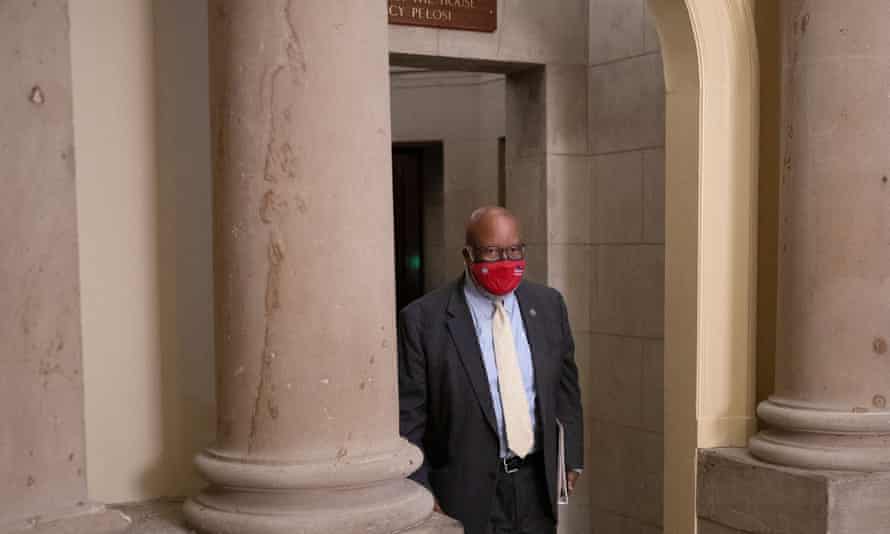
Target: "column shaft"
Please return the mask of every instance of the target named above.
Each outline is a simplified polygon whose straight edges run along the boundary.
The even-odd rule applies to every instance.
[[[214,251],[217,370],[219,415],[216,443],[197,458],[197,465],[212,486],[185,506],[190,521],[202,529],[221,532],[395,532],[425,520],[431,513],[432,497],[419,486],[403,478],[421,463],[421,453],[399,437],[397,425],[391,162],[386,13],[376,2],[311,0],[283,1],[230,0],[210,2],[210,66],[214,177]]]
[[[890,4],[880,0],[841,3],[830,0],[785,0],[781,1],[783,93],[783,165],[780,192],[778,335],[775,394],[758,408],[758,415],[771,427],[751,440],[750,451],[764,460],[801,467],[870,471],[890,470],[890,412],[886,407],[890,389],[890,200],[890,152],[886,149],[890,139],[888,88],[890,84],[890,36],[883,25],[890,17]]]

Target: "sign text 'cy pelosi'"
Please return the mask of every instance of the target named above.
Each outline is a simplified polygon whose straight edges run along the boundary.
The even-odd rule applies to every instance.
[[[388,7],[389,23],[394,24],[435,27],[440,28],[490,32],[495,31],[497,26],[497,0],[388,0]]]

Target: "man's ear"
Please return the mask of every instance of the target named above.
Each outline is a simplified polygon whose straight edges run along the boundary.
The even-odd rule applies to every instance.
[[[470,251],[468,246],[464,246],[462,250],[462,255],[466,264],[469,265],[472,263],[472,258],[470,254]]]

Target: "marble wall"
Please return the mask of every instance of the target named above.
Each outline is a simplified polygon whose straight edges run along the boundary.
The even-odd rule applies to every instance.
[[[590,338],[588,432],[588,476],[595,481],[591,488],[591,521],[599,534],[660,533],[662,522],[663,462],[664,220],[664,81],[657,36],[646,12],[646,0],[591,0],[588,80],[589,168],[589,200],[590,234],[586,237],[589,247],[575,246],[578,256],[589,253],[589,318]]]

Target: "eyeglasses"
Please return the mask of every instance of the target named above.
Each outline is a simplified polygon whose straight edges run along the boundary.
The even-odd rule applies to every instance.
[[[494,261],[498,261],[502,259],[513,260],[524,260],[526,244],[518,244],[507,247],[486,246],[480,247],[466,247],[470,252],[471,258],[475,261],[483,261],[487,262]]]

